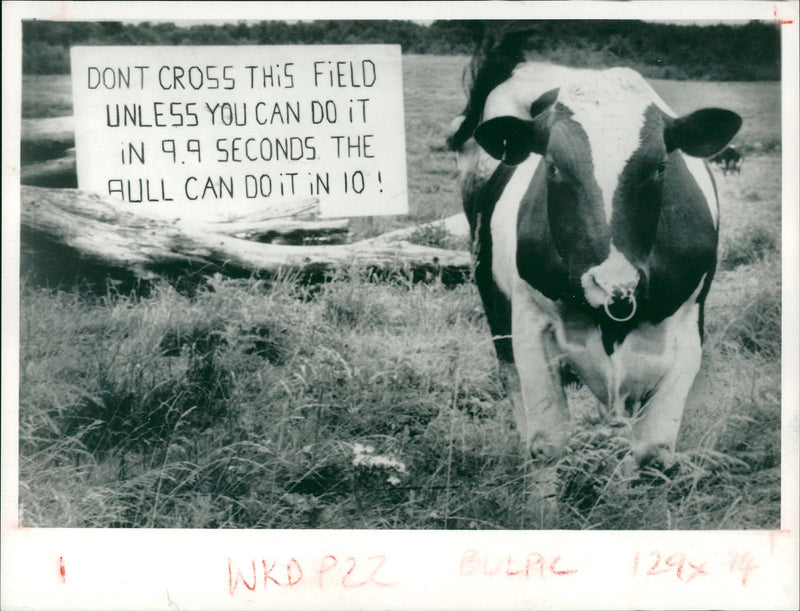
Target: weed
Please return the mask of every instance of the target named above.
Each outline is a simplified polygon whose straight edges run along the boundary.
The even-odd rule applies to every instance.
[[[453,236],[446,228],[443,223],[430,223],[420,226],[414,230],[408,238],[408,241],[412,243],[427,246],[441,248],[452,248]]]
[[[726,239],[723,244],[719,267],[723,270],[730,270],[742,265],[753,264],[778,251],[779,247],[778,243],[779,235],[774,226],[763,224],[747,225]]]
[[[323,298],[325,319],[333,325],[355,328],[372,327],[385,321],[389,314],[383,305],[367,298],[367,294],[370,290],[370,286],[359,280],[351,283],[337,282],[326,284]]]
[[[776,289],[765,288],[750,296],[737,313],[727,325],[722,339],[737,347],[750,353],[760,355],[769,359],[779,359],[781,352],[781,292]]]

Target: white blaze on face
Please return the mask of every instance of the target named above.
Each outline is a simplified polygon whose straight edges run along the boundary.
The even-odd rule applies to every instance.
[[[684,155],[683,158],[687,168],[694,178],[705,198],[715,227],[718,226],[718,221],[719,213],[717,196],[709,173],[706,167],[703,159]]]
[[[519,277],[516,260],[517,252],[517,222],[520,205],[530,184],[541,158],[537,155],[532,155],[518,166],[497,203],[491,218],[492,250],[493,248],[492,265],[493,276],[499,288],[507,297],[511,298],[514,284]]]
[[[571,119],[580,124],[588,138],[594,176],[601,193],[606,222],[610,224],[613,211],[613,198],[628,161],[642,145],[641,134],[648,106],[654,105],[671,114],[668,108],[639,74],[629,69],[618,68],[599,72],[561,90],[558,100],[573,112]],[[602,307],[615,292],[631,293],[640,281],[638,271],[615,246],[612,239],[609,256],[606,260],[590,269],[580,279],[587,301],[594,307]]]
[[[602,307],[616,291],[625,292],[634,290],[639,280],[639,274],[635,267],[612,245],[607,259],[601,263],[587,270],[581,277],[581,283],[587,301],[594,307]]]
[[[626,164],[632,155],[641,145],[641,131],[645,118],[645,111],[649,105],[660,102],[650,87],[638,73],[627,69],[613,69],[597,73],[560,91],[558,100],[573,112],[572,120],[580,124],[588,137],[595,178],[601,192],[607,223],[611,219],[614,194]]]

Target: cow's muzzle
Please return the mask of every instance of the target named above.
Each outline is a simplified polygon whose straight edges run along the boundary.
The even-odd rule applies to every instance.
[[[585,298],[589,305],[602,311],[612,321],[620,323],[629,321],[636,315],[638,307],[637,294],[641,295],[647,282],[645,270],[630,263],[615,249],[606,261],[587,270],[581,277],[581,284]]]
[[[626,322],[630,320],[635,316],[637,309],[637,303],[634,289],[628,289],[608,296],[603,306],[606,314],[610,319],[616,322]]]

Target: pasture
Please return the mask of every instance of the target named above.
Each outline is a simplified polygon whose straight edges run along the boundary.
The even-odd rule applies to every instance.
[[[568,389],[575,414],[568,452],[554,464],[534,470],[521,459],[509,406],[503,396],[488,329],[473,284],[447,287],[440,282],[413,283],[400,274],[389,280],[376,280],[355,269],[342,269],[323,285],[303,286],[290,278],[235,280],[215,277],[190,292],[160,282],[136,292],[120,292],[112,280],[102,295],[75,287],[50,287],[23,277],[20,310],[20,512],[23,525],[73,527],[499,529],[771,529],[780,525],[781,291],[780,83],[655,82],[656,89],[678,113],[714,104],[740,112],[746,123],[734,142],[747,155],[741,175],[724,176],[714,169],[721,202],[721,261],[707,302],[704,356],[700,393],[686,411],[678,445],[680,468],[675,476],[642,478],[632,470],[625,424],[602,417],[586,389]],[[356,240],[409,224],[446,217],[461,210],[454,163],[444,144],[449,122],[463,107],[463,57],[403,56],[410,217],[358,219],[352,225]],[[23,117],[69,114],[69,77],[24,77]],[[535,488],[543,476],[556,479],[558,512],[550,512],[536,501]],[[444,232],[426,231],[416,239],[434,245],[453,243]]]

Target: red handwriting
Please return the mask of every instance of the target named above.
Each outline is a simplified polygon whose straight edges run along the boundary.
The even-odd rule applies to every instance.
[[[773,4],[773,9],[774,23],[784,25],[792,24],[794,20],[788,19],[780,19],[778,16],[778,10],[777,5]]]
[[[519,576],[527,579],[533,576],[544,577],[571,575],[577,573],[577,569],[565,569],[559,568],[560,556],[548,558],[537,552],[531,552],[523,557],[515,557],[511,555],[492,557],[488,555],[483,555],[477,550],[471,549],[463,553],[461,559],[459,573],[462,577],[475,575],[513,577]]]
[[[651,551],[647,554],[636,551],[633,558],[632,571],[633,577],[649,577],[665,575],[671,575],[683,583],[689,583],[698,576],[711,576],[705,562],[698,562],[696,555],[692,560],[684,553],[663,554],[659,551]],[[763,568],[769,570],[770,566],[761,559],[750,549],[730,549],[725,556],[719,555],[711,562],[712,568],[719,567],[720,571],[714,570],[715,575],[725,574],[724,568],[739,581],[742,587],[746,587],[751,581],[756,569]],[[779,537],[791,532],[787,530],[769,531],[769,553],[774,556],[776,544],[783,539]],[[716,561],[722,561],[718,565]]]
[[[741,579],[742,586],[746,586],[751,571],[759,567],[753,563],[753,558],[749,551],[742,552],[732,551],[728,553],[729,563],[729,570],[732,572],[740,572],[742,576]]]
[[[348,556],[340,561],[335,555],[329,554],[316,561],[301,563],[299,559],[293,557],[288,560],[268,559],[251,560],[243,565],[237,564],[228,556],[228,584],[229,594],[233,596],[239,591],[254,591],[259,588],[265,590],[276,588],[293,588],[301,583],[321,589],[338,588],[353,589],[368,586],[384,588],[398,585],[384,578],[386,556],[378,555],[362,558]]]
[[[784,530],[773,531],[769,532],[770,542],[770,554],[774,554],[776,539],[778,536],[790,533],[790,530]]]
[[[644,575],[649,576],[672,574],[680,581],[687,584],[700,575],[710,575],[705,568],[705,562],[691,562],[684,553],[675,553],[665,556],[656,550],[649,553],[649,561],[645,564],[648,568]],[[633,577],[639,576],[640,562],[640,553],[636,552],[634,556],[633,569]]]
[[[63,561],[63,556],[59,556],[59,574],[61,583],[66,583],[66,574],[64,560]]]

